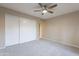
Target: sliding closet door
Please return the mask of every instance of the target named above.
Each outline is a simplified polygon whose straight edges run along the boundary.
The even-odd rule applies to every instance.
[[[31,20],[26,18],[21,17],[20,20],[20,43],[22,43],[34,40],[36,39],[36,21],[35,20]]]
[[[6,40],[5,45],[8,46],[14,45],[19,43],[19,20],[18,16],[17,16],[10,14],[6,14],[5,17],[5,42]]]

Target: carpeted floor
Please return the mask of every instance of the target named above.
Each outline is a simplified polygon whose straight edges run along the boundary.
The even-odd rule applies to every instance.
[[[67,46],[63,45],[53,42],[46,40],[41,40],[43,39],[39,40],[35,40],[30,42],[25,43],[12,46],[6,47],[5,49],[1,49],[0,51],[0,55],[5,56],[78,56],[79,54],[79,49],[77,48]]]

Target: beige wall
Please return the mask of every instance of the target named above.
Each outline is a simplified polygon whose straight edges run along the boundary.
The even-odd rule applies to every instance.
[[[63,15],[55,17],[56,18],[49,19],[45,22],[47,23],[46,29],[43,30],[45,31],[44,34],[43,38],[44,38],[54,41],[61,43],[72,45],[78,47],[79,47],[79,11],[78,11],[76,12],[75,12]]]
[[[45,20],[40,20],[40,25],[39,23],[40,31],[40,37],[41,39],[44,35],[44,32],[46,28],[46,24],[47,25]]]
[[[0,47],[1,49],[4,45],[5,37],[5,19],[4,12],[2,11],[4,11],[1,7],[0,9]]]

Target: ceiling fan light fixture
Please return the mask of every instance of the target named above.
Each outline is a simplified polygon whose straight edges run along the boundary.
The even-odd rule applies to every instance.
[[[57,8],[57,4],[53,4],[53,6],[51,2],[50,4],[39,3],[38,5],[40,6],[41,10],[35,10],[35,12],[41,12],[42,14],[43,15],[47,13],[53,14],[52,8],[53,10],[56,6]]]
[[[47,13],[47,10],[43,10],[42,13],[45,13],[43,14]]]

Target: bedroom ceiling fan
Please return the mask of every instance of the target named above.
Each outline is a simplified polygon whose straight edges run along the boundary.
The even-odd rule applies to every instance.
[[[41,12],[43,16],[46,12],[47,13],[53,14],[53,13],[52,9],[58,6],[56,5],[58,4],[53,4],[52,6],[52,3],[48,4],[49,3],[38,3],[38,5],[39,5],[41,9],[35,10],[33,11],[36,12]]]

